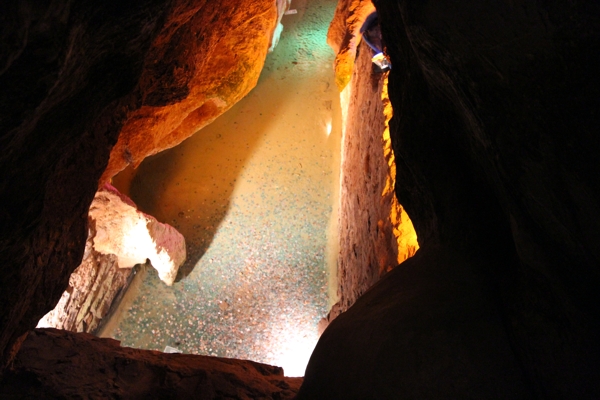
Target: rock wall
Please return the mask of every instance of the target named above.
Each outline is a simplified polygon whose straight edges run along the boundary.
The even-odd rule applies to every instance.
[[[87,235],[87,214],[102,174],[105,181],[129,163],[136,164],[146,155],[175,144],[215,117],[252,88],[261,69],[277,19],[276,3],[271,0],[260,0],[250,3],[239,0],[212,1],[166,0],[109,0],[101,2],[60,0],[43,5],[31,0],[19,0],[0,4],[0,163],[0,350],[0,369],[14,352],[13,344],[59,301],[73,271],[81,262]]]
[[[368,15],[376,10],[371,0],[339,0],[335,13],[328,32],[328,43],[333,49],[336,54],[334,65],[336,77],[336,84],[341,92],[350,81],[352,77],[357,50],[360,40],[360,29]]]
[[[413,220],[421,248],[416,255],[393,270],[326,328],[312,356],[298,398],[571,398],[592,399],[600,397],[600,294],[599,290],[600,244],[600,166],[596,159],[600,142],[595,132],[600,123],[600,7],[595,1],[507,2],[420,2],[397,0],[376,2],[393,68],[388,83],[394,114],[390,128],[397,169],[396,195]]]
[[[103,398],[138,399],[142,398],[181,399],[187,398],[202,399],[290,399],[294,397],[303,378],[285,378],[281,368],[249,361],[180,354],[171,354],[120,347],[119,342],[112,339],[102,339],[86,334],[78,334],[50,329],[35,329],[24,342],[11,370],[0,380],[0,398],[26,398],[45,399],[68,398]]]
[[[99,326],[103,319],[108,313],[113,302],[126,287],[133,270],[119,268],[117,264],[117,257],[113,254],[107,255],[97,252],[93,247],[93,240],[95,233],[91,227],[82,262],[69,277],[69,285],[62,295],[56,306],[39,321],[37,327],[42,328],[51,327],[76,332],[84,332],[93,333]]]
[[[364,292],[400,262],[413,255],[416,250],[416,238],[410,220],[404,215],[404,226],[401,226],[402,214],[406,214],[394,198],[394,178],[388,160],[393,168],[393,153],[386,128],[387,120],[384,110],[389,101],[381,96],[387,94],[387,73],[382,72],[371,62],[372,50],[364,43],[360,43],[353,74],[348,87],[350,99],[342,142],[341,185],[339,221],[340,250],[338,260],[338,303],[334,305],[328,317],[329,321],[348,309]],[[405,244],[407,235],[412,235],[415,243]],[[400,241],[402,246],[399,251],[398,237],[403,237]],[[391,118],[391,109],[386,112]],[[410,232],[402,235],[404,230]]]
[[[165,17],[167,21],[152,43],[144,60],[143,70],[137,87],[141,102],[140,107],[129,115],[111,152],[110,160],[100,182],[104,182],[129,165],[136,167],[148,156],[175,146],[211,122],[241,99],[256,85],[278,21],[278,6],[286,7],[285,3],[268,0],[249,2],[233,0],[215,2],[207,0],[198,1],[178,0],[173,2]]]
[[[82,263],[77,268],[69,277],[69,285],[62,295],[56,306],[39,321],[37,327],[49,327],[78,332],[94,333],[109,312],[113,304],[127,287],[133,272],[132,268],[137,264],[145,264],[148,260],[158,272],[160,278],[169,286],[174,282],[178,269],[186,259],[185,240],[179,232],[169,225],[160,223],[154,218],[138,211],[135,204],[109,184],[105,184],[96,194],[89,210],[89,231]]]

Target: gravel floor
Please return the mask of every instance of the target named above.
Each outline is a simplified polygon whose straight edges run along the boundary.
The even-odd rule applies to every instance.
[[[141,283],[123,304],[123,309],[108,335],[120,340],[124,346],[161,350],[168,346],[190,353],[247,359],[283,366],[287,376],[301,376],[317,339],[317,323],[326,313],[335,285],[336,250],[337,189],[339,185],[340,119],[339,102],[332,71],[333,53],[325,43],[327,29],[337,2],[333,0],[293,1],[291,6],[299,13],[283,17],[285,29],[279,45],[268,58],[258,86],[243,100],[212,124],[175,148],[148,159],[140,167],[131,185],[130,195],[141,209],[178,228],[186,238],[189,256],[177,282],[171,287],[165,286],[149,268]]]

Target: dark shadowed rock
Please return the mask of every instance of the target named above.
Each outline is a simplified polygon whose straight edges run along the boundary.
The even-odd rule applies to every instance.
[[[461,2],[416,2],[400,0],[376,3],[382,23],[383,34],[392,62],[389,91],[394,110],[391,136],[397,163],[397,196],[415,224],[421,250],[373,288],[325,331],[310,361],[299,398],[394,398],[600,398],[600,290],[600,196],[599,139],[595,133],[600,125],[600,12],[598,2]]]
[[[72,398],[111,398],[134,399],[142,398],[195,399],[292,399],[297,391],[303,378],[285,378],[281,368],[250,361],[181,354],[165,354],[160,352],[120,347],[118,341],[111,339],[102,339],[83,333],[79,334],[51,329],[39,329],[31,332],[24,342],[12,368],[6,372],[0,387],[0,398],[33,398],[37,399]]]

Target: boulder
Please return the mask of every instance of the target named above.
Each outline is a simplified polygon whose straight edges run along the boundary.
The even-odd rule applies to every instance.
[[[137,167],[144,158],[177,145],[229,109],[256,85],[267,53],[273,42],[278,21],[287,7],[287,2],[268,0],[245,2],[240,0],[214,1],[200,1],[181,0],[173,2],[160,31],[151,44],[145,57],[142,71],[137,88],[140,99],[140,107],[128,115],[116,143],[111,152],[109,163],[101,179],[103,183],[129,165]]]
[[[176,229],[169,225],[158,222],[155,218],[137,210],[134,203],[109,184],[105,184],[96,194],[90,208],[89,215],[95,230],[93,241],[93,250],[106,255],[115,255],[119,268],[131,268],[137,264],[144,264],[148,258],[160,277],[168,286],[172,285],[177,275],[178,270],[185,260],[186,254],[185,239]]]

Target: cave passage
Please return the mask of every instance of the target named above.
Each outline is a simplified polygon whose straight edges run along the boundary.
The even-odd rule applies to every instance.
[[[257,87],[245,98],[211,124],[177,147],[147,159],[137,170],[129,188],[121,176],[114,183],[131,196],[141,210],[177,228],[186,237],[188,257],[175,284],[169,288],[161,282],[152,268],[146,269],[137,279],[101,335],[115,337],[124,346],[164,351],[167,345],[183,352],[253,360],[283,367],[287,376],[301,376],[318,338],[317,325],[335,299],[335,274],[337,251],[337,211],[339,184],[341,113],[332,67],[334,52],[326,45],[326,33],[336,5],[336,0],[293,1],[290,7],[298,12],[283,17],[284,30],[278,46],[268,57]]]

